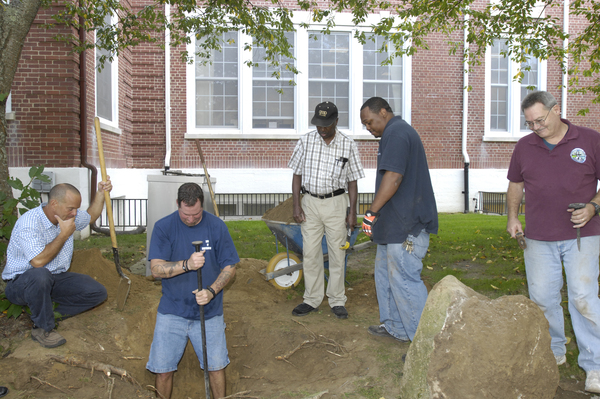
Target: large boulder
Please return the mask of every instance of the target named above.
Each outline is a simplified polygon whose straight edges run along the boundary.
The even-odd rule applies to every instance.
[[[524,296],[507,296],[492,300],[465,286],[453,276],[447,276],[434,286],[430,293],[415,336],[407,354],[401,386],[401,397],[408,399],[474,399],[497,398],[510,399],[553,398],[559,383],[559,374],[555,359],[550,347],[550,338],[547,321],[538,306]]]

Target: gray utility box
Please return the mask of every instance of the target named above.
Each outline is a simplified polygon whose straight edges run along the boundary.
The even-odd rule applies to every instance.
[[[150,245],[154,224],[159,220],[177,210],[177,193],[180,186],[185,183],[191,182],[196,183],[202,187],[204,194],[204,210],[214,214],[214,207],[208,186],[208,183],[205,175],[187,175],[168,174],[164,175],[147,175],[148,187],[147,226],[147,253],[149,253]],[[146,276],[151,275],[150,263],[147,259],[146,264]],[[214,191],[216,184],[216,179],[211,177],[211,184]]]

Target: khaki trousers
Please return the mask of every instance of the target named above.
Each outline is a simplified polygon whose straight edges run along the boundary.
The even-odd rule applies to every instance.
[[[330,307],[339,306],[344,306],[347,300],[344,283],[345,277],[345,259],[346,251],[339,248],[345,244],[347,234],[346,221],[346,211],[349,203],[348,194],[343,194],[331,198],[319,199],[305,193],[302,199],[302,206],[305,216],[305,220],[301,225],[303,241],[303,268],[305,287],[304,302],[315,308],[319,306],[323,300],[324,294],[324,272],[322,242],[323,235],[327,236],[327,249],[329,257],[329,278],[326,292]]]

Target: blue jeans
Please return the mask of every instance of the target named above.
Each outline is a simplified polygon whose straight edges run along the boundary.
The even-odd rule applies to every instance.
[[[94,307],[105,301],[107,297],[107,292],[105,287],[88,275],[70,272],[65,272],[58,274],[53,274],[45,268],[41,267],[28,270],[6,284],[5,293],[8,300],[17,305],[28,305],[31,311],[31,319],[36,327],[42,328],[46,331],[50,331],[55,328],[54,310],[64,317],[76,315]],[[53,310],[53,302],[59,303],[57,308]]]
[[[200,367],[204,370],[202,344],[201,321],[188,319],[175,315],[157,313],[156,324],[148,362],[145,368],[154,373],[164,373],[175,371],[184,353],[189,337],[200,363]],[[216,371],[224,369],[229,363],[225,332],[225,325],[223,315],[219,315],[205,320],[208,371]]]
[[[542,241],[527,239],[527,248],[524,253],[530,299],[540,307],[549,323],[552,350],[555,356],[563,356],[566,352],[566,339],[564,329],[564,317],[561,303],[562,299],[560,291],[563,285],[563,264],[567,281],[568,307],[579,350],[579,364],[586,372],[600,369],[600,301],[598,294],[600,236],[581,237],[581,251],[578,250],[576,240],[554,241]]]
[[[416,237],[409,235],[407,241],[413,243],[413,249],[410,253],[404,248],[404,244],[396,244],[378,245],[377,250],[374,275],[380,316],[380,321],[391,335],[402,340],[413,340],[427,297],[427,290],[421,278],[422,260],[426,253],[429,245],[429,234],[423,231]]]

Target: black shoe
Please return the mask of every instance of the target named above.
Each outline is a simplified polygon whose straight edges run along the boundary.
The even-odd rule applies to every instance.
[[[305,303],[301,303],[293,309],[292,314],[292,315],[297,316],[304,316],[310,313],[310,312],[314,312],[318,310],[318,308],[315,308]]]
[[[6,396],[8,392],[8,388],[2,386],[1,388],[0,386],[0,397],[2,397]]]
[[[397,338],[390,334],[386,329],[383,324],[379,325],[373,325],[368,327],[368,332],[373,335],[377,336],[386,337],[390,337],[398,341],[403,342],[409,342],[409,340],[405,340]]]
[[[343,306],[335,306],[331,308],[331,310],[338,319],[347,319],[348,317],[348,313],[345,307]]]

